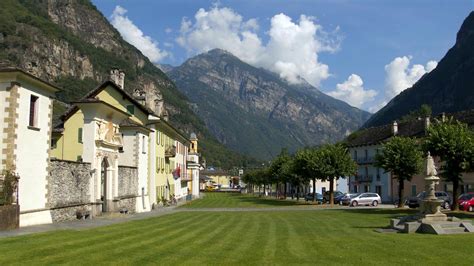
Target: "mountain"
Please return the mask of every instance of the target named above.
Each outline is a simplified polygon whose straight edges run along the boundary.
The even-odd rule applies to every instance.
[[[447,53],[438,64],[436,69],[426,74],[417,82],[412,87],[407,89],[394,98],[383,108],[371,117],[363,127],[370,127],[390,123],[420,108],[423,103],[431,106],[434,115],[444,112],[455,112],[474,108],[474,92],[473,94],[474,83],[474,12],[471,12],[465,20],[457,34],[456,43]]]
[[[0,63],[21,68],[46,80],[56,83],[63,91],[57,98],[66,103],[78,99],[94,88],[101,82],[108,79],[110,68],[117,67],[125,71],[125,89],[130,92],[140,90],[146,93],[147,105],[163,115],[167,114],[172,124],[186,133],[196,132],[200,141],[201,151],[209,164],[218,166],[229,167],[235,164],[239,165],[253,160],[239,155],[220,144],[210,133],[201,119],[195,115],[187,98],[178,90],[173,82],[159,69],[155,66],[137,49],[123,40],[119,34],[93,4],[84,0],[54,1],[19,0],[21,1],[2,0],[0,11]],[[155,102],[164,99],[165,107],[163,111]],[[65,105],[58,104],[54,107],[57,112],[65,109]]]
[[[189,59],[180,66],[174,68],[167,73],[177,86],[193,103],[194,110],[220,142],[233,149],[242,153],[264,159],[268,159],[278,154],[282,147],[286,147],[292,150],[301,147],[340,140],[363,124],[370,114],[324,94],[306,82],[296,85],[291,85],[276,74],[263,69],[254,67],[242,61],[230,53],[219,49],[215,49]]]

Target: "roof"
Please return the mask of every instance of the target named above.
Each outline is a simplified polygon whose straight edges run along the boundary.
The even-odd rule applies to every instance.
[[[12,73],[17,72],[23,76],[34,81],[42,83],[45,85],[47,85],[51,91],[56,92],[61,91],[61,89],[55,85],[45,80],[33,75],[34,74],[29,73],[22,69],[16,67],[4,66],[0,66],[0,73]]]
[[[147,124],[147,125],[156,124],[160,124],[165,125],[166,128],[170,129],[170,131],[174,132],[179,137],[182,139],[182,142],[190,143],[190,139],[188,138],[177,129],[169,122],[161,118],[157,118],[159,119],[155,119]]]
[[[346,138],[346,142],[349,147],[372,145],[379,144],[394,136],[392,132],[392,124],[387,124],[381,126],[364,129],[355,132]],[[426,131],[425,119],[418,118],[404,122],[398,123],[398,129],[397,136],[412,137],[420,137],[424,135]],[[468,124],[468,126],[473,127],[474,125],[474,109],[468,110],[444,115],[447,117],[452,117],[461,122]],[[442,114],[434,118],[440,120],[443,114]]]
[[[129,94],[118,86],[113,81],[107,80],[102,83],[98,86],[86,94],[86,95],[76,102],[83,102],[89,99],[95,99],[94,97],[96,96],[104,89],[109,85],[113,87],[118,91],[126,98],[144,112],[149,115],[157,115],[149,108],[144,106],[137,101]],[[78,105],[74,105],[69,108],[66,111],[61,117],[61,122],[57,123],[54,127],[53,132],[58,132],[64,126],[64,122],[72,116],[75,112],[79,110]]]
[[[151,131],[150,129],[136,122],[129,118],[122,121],[119,126],[122,128],[137,128],[142,129],[147,131]]]
[[[131,116],[129,113],[125,112],[114,106],[106,102],[99,99],[94,98],[91,98],[87,99],[83,99],[79,101],[72,102],[72,104],[101,104],[115,111],[116,112],[126,116]]]

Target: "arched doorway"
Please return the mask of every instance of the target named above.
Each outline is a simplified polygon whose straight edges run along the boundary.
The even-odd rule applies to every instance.
[[[102,208],[102,212],[106,212],[107,210],[107,174],[109,165],[107,159],[107,157],[104,157],[101,164],[101,194]]]

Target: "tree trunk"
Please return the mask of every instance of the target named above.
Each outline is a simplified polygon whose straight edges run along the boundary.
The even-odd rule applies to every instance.
[[[457,200],[458,196],[459,184],[459,180],[457,176],[456,177],[455,179],[452,179],[453,187],[453,199],[452,210],[457,211],[459,211],[459,205]]]
[[[313,178],[313,200],[311,201],[315,202],[316,200],[316,178]]]
[[[296,195],[297,201],[299,201],[299,196],[300,186],[299,185],[297,186]]]
[[[333,207],[334,203],[334,183],[335,179],[334,178],[330,178],[330,185],[329,198],[330,206]]]
[[[404,179],[399,179],[398,182],[399,180],[398,195],[398,208],[403,208],[404,204],[403,197],[404,183]]]
[[[286,201],[287,195],[287,182],[285,182],[284,185],[284,197]]]

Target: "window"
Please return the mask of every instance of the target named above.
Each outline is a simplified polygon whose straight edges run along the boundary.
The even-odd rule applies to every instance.
[[[354,160],[358,160],[357,159],[358,155],[357,157],[357,152],[355,149],[354,154]]]
[[[55,149],[57,147],[57,143],[58,139],[54,138],[52,138],[51,141],[51,149]]]
[[[364,188],[365,191],[363,192],[370,192],[370,185],[365,185]]]
[[[380,168],[376,168],[376,180],[379,181],[380,181],[381,177],[380,176]]]
[[[82,128],[78,128],[78,141],[79,143],[83,143],[83,130]]]
[[[134,105],[127,105],[126,108],[128,113],[133,115],[134,113]]]
[[[365,158],[367,161],[368,157],[368,150],[365,150]]]
[[[159,131],[157,131],[157,135],[156,142],[158,146],[160,143],[161,132]]]
[[[160,167],[161,161],[159,157],[156,157],[156,166],[155,166],[157,174],[159,171],[160,173]]]
[[[417,195],[416,186],[417,185],[412,185],[411,190],[411,196],[415,197]]]
[[[31,95],[30,100],[30,105],[29,122],[29,126],[32,127],[37,127],[38,123],[38,101],[39,98],[37,96]]]
[[[358,193],[358,186],[356,185],[354,185],[353,190],[354,193]]]
[[[376,186],[376,193],[380,196],[382,196],[382,187],[380,186]]]
[[[145,154],[146,154],[146,137],[144,136],[142,136],[142,153]]]

